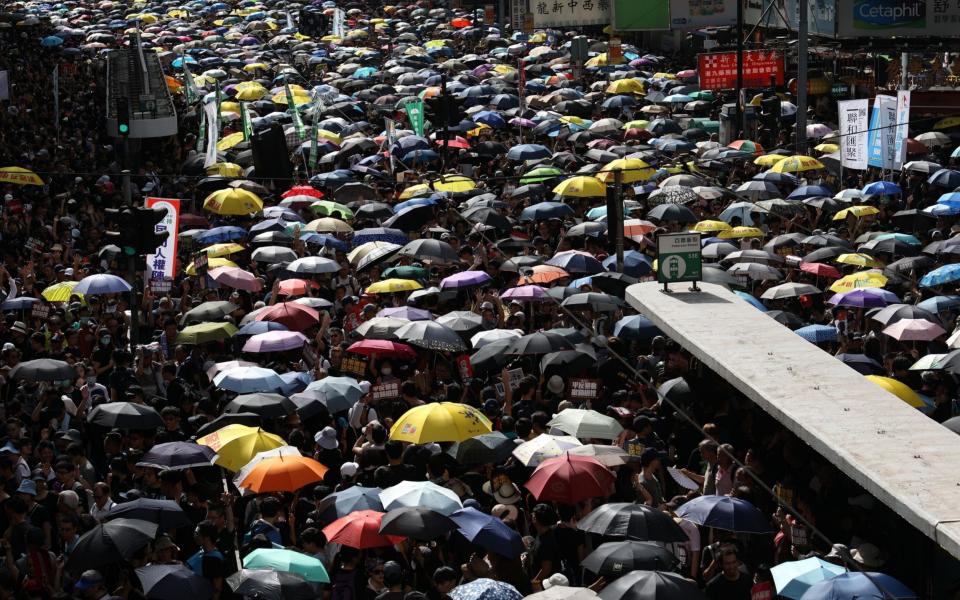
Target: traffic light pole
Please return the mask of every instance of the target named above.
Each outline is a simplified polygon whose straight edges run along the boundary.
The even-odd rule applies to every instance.
[[[616,209],[618,217],[618,221],[616,235],[616,243],[615,247],[617,272],[622,274],[624,271],[624,219],[623,196],[623,171],[618,169],[614,172],[615,178],[614,182],[616,198]]]
[[[130,340],[131,352],[135,352],[139,336],[139,308],[137,300],[136,269],[137,254],[135,252],[128,256],[128,281],[131,285],[130,298],[130,329],[129,336]],[[122,184],[124,199],[124,203],[127,208],[133,209],[130,173],[129,169],[122,172]]]
[[[737,139],[741,139],[746,130],[745,119],[746,112],[742,102],[743,88],[743,68],[744,46],[744,16],[743,5],[746,0],[737,0],[736,19],[736,91],[736,108],[737,106],[735,125],[738,129]]]
[[[807,146],[806,126],[808,99],[808,92],[807,88],[808,80],[807,66],[808,62],[808,0],[799,0],[798,42],[797,46],[798,54],[797,99],[796,128],[795,132],[796,140],[796,153],[800,155],[806,154]]]

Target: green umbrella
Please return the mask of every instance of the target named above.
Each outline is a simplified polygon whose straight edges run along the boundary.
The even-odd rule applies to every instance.
[[[400,266],[396,267],[392,267],[384,271],[380,276],[385,279],[392,278],[405,279],[424,280],[428,278],[428,273],[423,267],[407,266]]]
[[[523,175],[519,184],[524,185],[538,183],[542,183],[558,177],[562,176],[563,172],[558,168],[554,167],[538,167]]]
[[[177,343],[184,344],[201,344],[228,339],[239,331],[233,324],[225,322],[208,322],[189,326],[184,329],[177,334]]]
[[[353,211],[343,204],[326,200],[317,200],[310,205],[310,209],[314,212],[320,215],[344,219],[352,219],[354,215]]]
[[[695,100],[699,100],[710,101],[714,100],[714,96],[712,92],[707,90],[703,90],[686,94]]]
[[[250,569],[271,569],[283,572],[297,573],[308,581],[319,583],[329,583],[330,579],[323,565],[320,560],[309,555],[294,551],[283,549],[256,549],[243,559],[243,568]]]

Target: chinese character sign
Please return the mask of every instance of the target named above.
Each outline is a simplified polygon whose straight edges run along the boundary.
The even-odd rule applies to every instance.
[[[908,137],[908,129],[910,118],[910,104],[911,92],[902,90],[897,93],[897,103],[894,142],[894,148],[893,169],[901,169],[906,159],[906,141]]]
[[[870,123],[868,139],[868,162],[870,166],[886,169],[893,169],[893,159],[897,101],[896,97],[884,95],[877,95],[873,107]]]
[[[779,51],[751,50],[743,52],[743,87],[768,87],[774,79],[777,85],[784,85],[784,57]],[[701,89],[709,90],[735,89],[737,79],[737,57],[735,52],[701,53],[698,58],[698,71]]]
[[[839,122],[839,129],[841,145],[841,163],[844,168],[863,170],[867,169],[868,163],[867,151],[869,122],[868,115],[869,99],[861,99],[838,102]]]
[[[611,23],[611,0],[529,0],[535,28],[553,28],[557,27],[595,25],[601,24],[606,25]]]
[[[157,234],[165,231],[169,233],[163,244],[157,248],[153,254],[147,255],[146,260],[146,280],[167,278],[172,279],[176,276],[177,243],[180,208],[180,200],[163,198],[147,197],[146,202],[146,207],[151,208],[158,207],[166,209],[166,214],[163,220],[157,224]]]
[[[737,11],[736,0],[671,0],[670,7],[671,25],[673,29],[692,29],[709,26],[728,26],[735,25]]]

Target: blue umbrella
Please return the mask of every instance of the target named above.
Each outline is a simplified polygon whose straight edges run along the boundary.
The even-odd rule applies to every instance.
[[[284,384],[278,388],[278,392],[282,395],[286,396],[290,396],[304,391],[306,387],[312,380],[312,376],[309,372],[295,371],[292,371],[278,375]]]
[[[377,227],[379,228],[372,228],[362,229],[355,232],[352,241],[356,247],[364,243],[376,241],[381,241],[404,245],[409,242],[408,237],[401,230],[389,228]]]
[[[172,67],[179,69],[183,67],[184,62],[189,65],[197,65],[198,61],[192,56],[188,56],[182,57],[175,59],[172,63]]]
[[[520,222],[546,220],[554,218],[562,219],[564,217],[574,215],[574,210],[569,205],[558,202],[542,202],[528,207],[523,210],[519,218]]]
[[[624,253],[624,263],[623,274],[637,278],[646,276],[652,272],[652,262],[650,258],[641,252],[634,250],[630,250]],[[611,255],[601,263],[608,271],[616,271],[616,255]]]
[[[952,207],[956,206],[960,206],[960,192],[949,192],[941,195],[937,200],[937,204],[943,205],[947,205]]]
[[[960,203],[941,204],[939,203],[927,207],[922,210],[924,212],[934,216],[947,216],[960,214]]]
[[[399,160],[408,165],[422,165],[440,161],[440,156],[435,150],[429,149],[416,149],[400,156]]]
[[[733,292],[745,301],[753,306],[759,310],[763,312],[767,312],[767,307],[763,305],[761,301],[752,295],[746,292],[736,290]]]
[[[438,204],[438,199],[433,197],[421,197],[419,198],[412,198],[409,200],[399,203],[394,206],[394,212],[399,213],[410,207],[419,206],[430,206]]]
[[[62,45],[64,41],[61,37],[51,35],[51,36],[44,37],[41,41],[41,45],[44,47],[56,47]]]
[[[0,306],[0,310],[26,310],[31,309],[33,304],[39,300],[32,297],[22,296],[6,300]]]
[[[314,176],[310,179],[310,183],[329,188],[334,189],[355,180],[354,173],[346,169],[338,169],[331,172],[323,173]]]
[[[832,197],[835,192],[828,187],[823,185],[804,185],[798,187],[786,197],[787,199],[796,200],[801,200],[813,197],[822,197],[820,196]]]
[[[816,557],[812,557],[804,560],[784,562],[771,568],[771,570],[777,595],[794,600],[798,600],[811,585],[830,579],[847,572],[844,567],[830,563]]]
[[[378,487],[372,487],[354,486],[327,496],[323,498],[317,507],[324,517],[332,521],[345,516],[355,511],[364,510],[371,510],[383,513],[383,506],[378,495],[383,491]]]
[[[928,184],[935,185],[944,188],[953,189],[960,186],[960,171],[948,169],[940,169],[929,176],[928,181],[927,179]]]
[[[861,191],[863,195],[900,195],[902,192],[901,188],[897,185],[891,182],[883,181],[875,181],[864,186]]]
[[[236,335],[255,335],[272,331],[287,331],[289,330],[287,326],[277,322],[271,321],[251,321],[241,328]]]
[[[929,272],[920,280],[919,285],[922,287],[931,287],[938,286],[960,281],[960,264],[949,264],[940,267]]]
[[[372,77],[373,75],[377,73],[377,69],[373,67],[361,67],[354,72],[351,77],[355,79],[364,79]]]
[[[935,314],[944,311],[960,307],[960,295],[940,295],[924,300],[916,306]]]
[[[768,518],[750,502],[732,497],[711,495],[706,495],[694,499],[680,507],[677,511],[677,515],[695,524],[740,533],[768,533],[772,531]]]
[[[747,202],[735,202],[722,211],[719,216],[719,219],[729,223],[735,218],[739,218],[742,224],[746,226],[753,226],[754,222],[751,213],[759,209],[754,204]]]
[[[465,584],[459,585],[449,592],[450,597],[454,600],[522,600],[523,596],[516,588],[507,583],[486,578],[480,578]]]
[[[340,251],[347,252],[350,248],[349,244],[330,235],[313,232],[301,232],[300,239],[308,244],[312,244],[321,245],[328,248],[333,248]]]
[[[800,596],[800,600],[883,600],[917,598],[917,594],[898,580],[886,574],[875,572],[853,572],[839,575],[812,585]]]
[[[321,380],[311,382],[306,389],[311,390],[318,390],[324,393],[326,398],[325,404],[331,414],[350,409],[364,394],[357,381],[350,377],[327,377]]]
[[[643,315],[632,315],[621,319],[615,323],[614,330],[614,335],[625,340],[637,340],[639,341],[648,340],[662,333],[653,322]]]
[[[596,274],[604,271],[603,265],[593,256],[575,251],[568,251],[566,252],[560,252],[550,259],[545,264],[558,267],[563,269],[569,273],[586,274]]]
[[[507,127],[506,121],[504,120],[503,116],[496,112],[492,111],[480,111],[472,115],[471,119],[476,123],[481,123],[489,126],[495,129],[502,129]]]
[[[518,558],[525,549],[522,539],[518,533],[509,527],[500,519],[477,510],[469,506],[455,512],[449,517],[458,525],[458,531],[467,539],[473,543],[487,550],[509,558]]]
[[[80,295],[92,295],[112,293],[122,293],[129,292],[132,288],[126,281],[117,276],[109,274],[96,274],[85,277],[74,289],[72,293]]]
[[[822,325],[813,324],[795,330],[795,333],[806,340],[812,343],[836,342],[838,338],[838,331],[835,327]]]
[[[243,239],[248,234],[247,230],[241,227],[233,226],[222,226],[213,228],[201,234],[197,238],[197,242],[205,245],[228,242]]]
[[[651,144],[662,151],[667,152],[677,152],[695,149],[695,144],[686,141],[670,138],[665,139],[661,138],[658,138],[650,140]]]
[[[250,233],[259,233],[269,231],[285,231],[290,222],[279,219],[267,219],[255,224],[250,229]]]
[[[510,148],[507,155],[508,160],[518,161],[533,160],[552,157],[552,152],[545,146],[537,144],[520,144]]]
[[[635,106],[637,101],[633,97],[624,95],[616,95],[604,101],[601,106],[604,109],[618,109]]]
[[[283,386],[284,382],[274,370],[258,367],[240,367],[222,372],[216,375],[213,382],[217,387],[238,393],[269,392],[277,390]]]

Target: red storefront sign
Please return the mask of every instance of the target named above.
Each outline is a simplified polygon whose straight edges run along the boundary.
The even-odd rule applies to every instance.
[[[771,86],[771,77],[775,77],[776,85],[784,85],[784,56],[780,51],[757,50],[749,50],[743,52],[743,84],[745,88]],[[701,90],[736,89],[737,76],[737,52],[704,53],[698,56],[699,66],[698,71]]]

